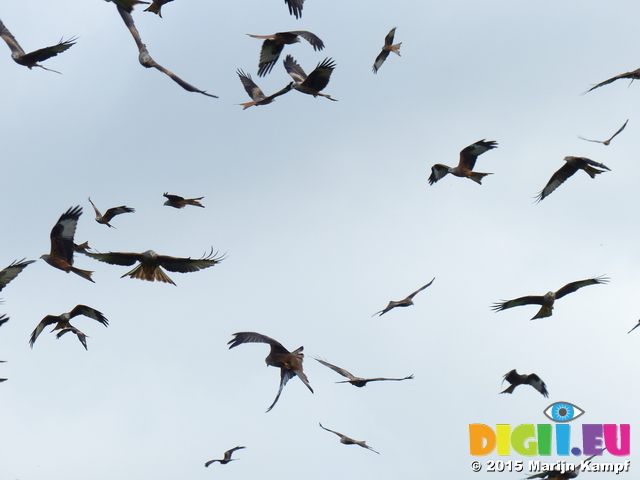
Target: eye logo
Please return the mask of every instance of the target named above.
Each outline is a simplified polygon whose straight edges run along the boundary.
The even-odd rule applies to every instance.
[[[575,405],[567,402],[557,402],[546,408],[543,413],[549,418],[554,421],[564,423],[574,420],[584,414],[584,411]]]

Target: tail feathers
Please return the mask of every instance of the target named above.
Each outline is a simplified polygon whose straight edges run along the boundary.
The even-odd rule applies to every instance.
[[[552,315],[552,311],[553,307],[542,306],[538,312],[531,320],[548,317]]]
[[[204,204],[203,206],[198,200],[200,200],[205,197],[196,197],[198,198],[188,199],[185,200],[186,204],[197,206],[204,208]]]
[[[491,173],[490,173],[471,172],[471,174],[467,177],[469,178],[475,182],[479,184],[481,184],[483,178],[488,175],[489,175],[493,174]]]
[[[87,250],[91,248],[88,243],[88,241],[83,242],[85,243],[79,244],[74,244],[74,251],[81,253],[86,253],[86,249]]]
[[[602,171],[588,165],[587,164],[584,169],[586,173],[588,173],[589,174],[591,178],[595,178],[596,175],[602,173]]]
[[[148,8],[143,11],[147,12],[146,11],[154,13],[158,15],[162,18],[161,9],[161,5],[155,4],[157,3],[152,3]]]
[[[237,105],[243,106],[243,110],[244,110],[252,106],[256,106],[258,104],[254,101],[250,101],[252,102],[242,103]]]
[[[71,266],[70,271],[92,282],[92,283],[96,283],[92,280],[91,276],[93,272],[93,271],[84,270]]]
[[[400,53],[400,49],[402,42],[400,42],[400,43],[392,45],[389,47],[390,51],[394,52],[395,53],[399,56],[401,56]]]
[[[511,385],[503,391],[499,393],[503,394],[505,393],[512,394],[517,385],[518,384],[513,384]]]
[[[123,277],[128,276],[132,278],[149,281],[157,281],[171,284],[176,285],[168,276],[159,266],[155,267],[148,268],[144,268],[142,264],[140,264],[130,271],[121,276]]]

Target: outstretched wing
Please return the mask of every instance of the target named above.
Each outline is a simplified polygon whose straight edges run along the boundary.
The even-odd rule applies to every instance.
[[[224,453],[224,459],[227,460],[231,459],[232,454],[237,450],[247,448],[244,446],[238,446],[228,450]]]
[[[183,258],[160,255],[158,255],[158,263],[168,271],[184,273],[198,271],[213,266],[221,262],[225,258],[224,254],[216,258],[217,252],[210,251],[210,254],[200,259]]]
[[[300,83],[304,82],[307,76],[303,69],[291,55],[287,55],[283,62],[286,72],[292,77],[295,82]]]
[[[10,318],[5,315],[7,314],[4,314],[0,315],[0,326],[1,326],[7,322]],[[640,321],[639,324],[640,326]]]
[[[389,55],[390,51],[391,50],[382,49],[378,56],[376,58],[373,65],[372,70],[375,74],[376,73],[385,61]]]
[[[496,312],[511,308],[518,306],[534,304],[543,305],[544,301],[544,296],[524,296],[512,300],[494,303],[491,308]]]
[[[26,262],[24,258],[21,260],[12,262],[9,266],[0,271],[0,291],[28,266],[30,264],[35,262],[31,260]]]
[[[115,265],[130,266],[137,262],[142,260],[143,254],[139,253],[123,252],[111,252],[107,253],[91,252],[85,252],[85,255],[100,261],[111,264]]]
[[[271,39],[266,39],[263,43],[261,48],[259,64],[258,76],[262,77],[268,74],[272,70],[278,59],[280,54],[284,48],[285,44]]]
[[[56,338],[59,339],[65,334],[70,332],[75,334],[80,342],[84,346],[85,350],[88,350],[86,339],[88,337],[84,333],[75,327],[70,325],[62,329],[57,333]]]
[[[539,202],[549,195],[563,183],[574,174],[576,173],[579,167],[575,162],[566,162],[561,168],[554,173],[546,185],[539,193],[536,198],[538,203]]]
[[[0,36],[6,43],[12,52],[12,56],[22,56],[26,54],[15,38],[2,22],[0,19]]]
[[[297,19],[301,18],[304,0],[284,0],[288,7],[290,14],[290,15],[294,15]]]
[[[359,378],[357,377],[356,377],[346,370],[344,369],[329,363],[317,357],[312,357],[320,363],[333,370],[344,377],[351,379],[349,380],[355,380]]]
[[[609,278],[605,276],[601,276],[593,278],[572,282],[564,286],[556,292],[556,299],[561,298],[566,295],[572,293],[581,288],[589,285],[598,284],[604,284],[609,282]]]
[[[255,332],[238,332],[233,334],[234,338],[227,343],[230,349],[244,343],[264,343],[268,344],[274,348],[276,353],[290,353],[281,343],[268,336]]]
[[[528,383],[541,393],[544,397],[548,397],[549,395],[546,385],[538,375],[533,373],[528,376],[527,383]]]
[[[65,51],[75,44],[77,37],[64,41],[61,40],[58,44],[40,49],[34,51],[21,56],[21,62],[28,64],[34,64],[55,56]]]
[[[87,317],[91,318],[99,322],[105,326],[108,326],[108,321],[104,315],[99,311],[88,306],[79,304],[71,310],[70,314],[70,318],[72,318],[79,315],[83,315]]]
[[[321,62],[317,66],[307,77],[304,81],[303,84],[317,91],[321,91],[328,85],[332,72],[335,68],[335,62],[330,58],[326,58]]]
[[[266,411],[267,413],[274,407],[278,400],[284,387],[290,379],[297,375],[295,371],[284,368],[281,368],[281,379],[279,389],[277,394],[273,402]]]
[[[79,218],[82,213],[82,208],[79,206],[69,208],[64,214],[62,214],[50,233],[51,247],[50,256],[61,258],[71,265],[73,264],[74,242],[74,236]]]
[[[414,296],[418,293],[425,289],[431,285],[435,279],[435,276],[429,283],[423,286],[414,292],[410,294],[407,298],[408,299],[413,299]]]
[[[32,333],[29,342],[31,348],[32,348],[36,340],[46,326],[56,323],[60,321],[60,316],[47,315],[42,319]]]
[[[252,80],[250,75],[244,72],[239,68],[236,73],[237,73],[243,86],[245,90],[252,99],[257,102],[265,99],[266,97],[260,88]]]
[[[124,206],[122,206],[110,208],[106,211],[103,217],[108,222],[115,216],[120,214],[129,213],[134,213],[136,209],[128,207]]]
[[[460,157],[459,166],[473,170],[478,156],[491,149],[497,148],[497,141],[486,141],[484,139],[464,148],[460,153]]]
[[[434,164],[431,168],[431,174],[428,180],[430,185],[432,185],[445,176],[449,173],[449,166],[442,164]]]
[[[595,89],[609,84],[617,80],[627,78],[631,79],[632,81],[640,78],[640,69],[630,72],[623,73],[610,78],[600,83],[595,85],[586,91],[581,94],[583,95]]]

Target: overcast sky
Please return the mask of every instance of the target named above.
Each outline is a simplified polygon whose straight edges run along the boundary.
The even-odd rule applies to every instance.
[[[640,84],[622,80],[581,96],[591,85],[640,66],[637,49],[638,4],[634,1],[370,1],[306,0],[301,20],[290,16],[283,0],[210,1],[178,0],[163,6],[163,19],[137,6],[132,16],[154,60],[217,99],[187,92],[160,72],[140,67],[136,45],[113,4],[98,0],[3,2],[0,18],[27,52],[78,35],[77,45],[43,64],[63,74],[15,65],[8,49],[0,44],[3,197],[0,269],[23,256],[34,260],[49,252],[49,234],[60,215],[75,204],[83,207],[75,238],[101,252],[154,250],[161,254],[198,258],[212,248],[228,257],[217,266],[192,274],[168,273],[178,286],[119,277],[129,270],[77,255],[74,266],[94,271],[95,284],[37,261],[2,291],[0,312],[12,317],[0,330],[0,376],[10,379],[0,385],[0,478],[12,480],[201,479],[326,478],[524,478],[528,472],[472,473],[467,425],[551,423],[542,413],[552,402],[569,401],[587,412],[575,423],[631,423],[633,463],[635,426],[639,424],[636,384],[640,329],[626,335],[640,317],[640,259],[638,255]],[[326,48],[318,53],[305,41],[285,48],[308,73],[327,56],[337,64],[326,90],[337,102],[292,91],[270,105],[243,109],[235,104],[249,101],[235,70],[247,71],[268,96],[291,82],[280,61],[266,78],[256,77],[261,42],[246,35],[308,29],[324,41]],[[237,331],[256,331],[274,338],[291,350],[303,345],[312,395],[298,378],[291,379],[271,413],[264,413],[278,391],[279,369],[264,366],[269,346],[249,343],[228,351],[227,343]],[[552,317],[531,321],[538,307],[525,306],[494,313],[492,302],[554,291],[569,282],[599,275],[610,276],[610,284],[589,286],[558,301]],[[82,303],[104,312],[110,327],[80,316],[72,323],[88,335],[88,351],[70,334],[58,340],[47,329],[29,349],[29,335],[44,315],[67,312]],[[457,164],[460,150],[482,138],[500,145],[479,158],[475,170],[492,173],[481,184],[449,175],[431,187],[427,180],[433,163]],[[568,155],[588,157],[612,169],[592,179],[580,171],[538,205],[534,198]],[[551,393],[548,399],[526,385],[511,395],[500,395],[502,376],[512,369],[541,376]],[[363,388],[333,383],[344,379],[311,358],[317,355],[360,376],[416,377],[405,382],[375,382]],[[389,30],[395,26],[402,57],[391,54],[376,76],[370,70]],[[125,204],[137,212],[114,218],[114,230],[94,222],[89,196],[101,210]],[[372,314],[435,278],[433,285],[415,297],[415,305],[372,318]],[[165,208],[163,192],[203,198],[204,208]],[[317,423],[370,444],[379,454],[344,444]],[[229,465],[202,466],[235,445],[246,445]],[[577,138],[607,139],[629,118],[628,126],[608,147]],[[529,460],[525,457],[492,455],[479,459]],[[605,480],[615,474],[583,474]]]

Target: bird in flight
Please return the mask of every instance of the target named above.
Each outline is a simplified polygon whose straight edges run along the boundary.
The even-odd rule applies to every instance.
[[[555,300],[559,299],[569,294],[574,292],[583,287],[596,284],[607,284],[610,278],[603,276],[572,282],[567,284],[555,292],[551,291],[547,292],[544,296],[526,296],[507,301],[492,304],[492,309],[497,312],[513,307],[525,305],[540,305],[541,307],[537,314],[530,320],[552,316],[553,309]]]
[[[179,209],[183,208],[187,205],[191,205],[200,207],[204,208],[204,206],[198,201],[204,198],[203,196],[195,198],[189,199],[176,195],[171,195],[166,192],[162,195],[168,199],[165,201],[164,206],[170,206]]]
[[[617,132],[613,134],[610,138],[604,141],[594,140],[587,139],[581,136],[578,136],[580,139],[591,142],[600,143],[605,144],[603,145],[608,146],[613,139],[615,137],[624,130],[628,122],[628,118],[627,120]]]
[[[330,77],[336,65],[331,58],[326,58],[321,62],[317,66],[308,76],[291,55],[287,55],[284,61],[284,65],[287,72],[293,79],[291,87],[303,93],[313,95],[314,97],[321,96],[333,101],[338,101],[328,95],[320,92],[329,84]]]
[[[638,320],[638,322],[636,324],[628,333],[630,333],[638,327],[640,326],[640,320]]]
[[[45,316],[39,323],[32,333],[29,342],[32,349],[36,340],[43,330],[49,325],[56,324],[52,331],[60,330],[56,337],[59,338],[66,333],[70,332],[75,333],[86,350],[87,348],[86,339],[86,335],[69,323],[72,318],[81,315],[91,318],[101,323],[106,327],[108,326],[108,321],[104,315],[99,311],[85,305],[78,305],[69,312],[57,316],[51,315]]]
[[[588,90],[582,93],[583,95],[595,89],[611,83],[617,80],[622,79],[631,79],[630,85],[634,80],[640,79],[640,68],[633,71],[617,75],[606,80],[592,87]]]
[[[492,173],[482,173],[472,171],[475,165],[478,156],[491,149],[497,148],[497,141],[486,141],[483,139],[463,149],[460,153],[459,165],[453,168],[443,164],[434,164],[431,169],[432,172],[429,178],[429,183],[431,186],[449,173],[459,177],[466,177],[479,184],[486,175],[490,175]]]
[[[161,10],[162,6],[174,0],[152,0],[152,2],[150,6],[143,11],[147,12],[145,11],[151,12],[157,14],[162,19],[162,15]]]
[[[260,77],[267,75],[272,69],[276,63],[285,45],[299,43],[301,37],[308,41],[313,47],[315,51],[319,51],[324,48],[324,44],[321,39],[311,32],[305,31],[291,31],[287,32],[280,32],[270,35],[256,35],[248,34],[251,38],[264,39],[261,50],[260,55],[258,75]]]
[[[313,391],[303,370],[303,360],[304,356],[302,346],[290,353],[282,344],[267,336],[256,332],[239,332],[234,334],[234,338],[228,342],[229,348],[230,349],[244,343],[265,343],[270,345],[270,353],[265,359],[266,365],[280,368],[281,372],[281,379],[279,389],[275,399],[266,412],[269,412],[277,402],[284,387],[290,379],[297,375],[313,394]]]
[[[565,163],[561,168],[554,173],[544,188],[539,193],[536,197],[536,202],[540,202],[549,195],[557,188],[580,169],[585,171],[591,178],[595,178],[596,175],[604,172],[605,170],[610,171],[608,167],[601,163],[596,162],[588,158],[582,157],[566,156],[564,159]]]
[[[74,261],[73,256],[75,249],[83,246],[74,244],[74,237],[79,217],[82,213],[82,209],[79,205],[68,209],[65,213],[61,215],[51,231],[50,235],[51,247],[49,254],[45,254],[40,257],[52,266],[68,273],[72,272],[94,283],[91,277],[92,271],[79,269],[73,266]]]
[[[537,374],[533,373],[528,375],[524,374],[521,375],[517,373],[516,369],[514,369],[504,375],[503,382],[506,380],[510,385],[509,387],[500,393],[505,393],[512,394],[517,386],[526,384],[530,385],[540,392],[545,397],[549,396],[546,385]]]
[[[114,216],[125,213],[132,213],[136,211],[132,208],[124,206],[109,208],[103,216],[100,212],[89,197],[88,199],[94,210],[96,215],[95,219],[98,223],[106,225],[111,228],[115,228],[109,223],[113,218]]]
[[[340,437],[340,443],[347,445],[358,445],[362,447],[370,450],[378,454],[380,453],[375,450],[367,445],[365,441],[355,440],[347,436],[336,431],[331,430],[323,426],[319,422],[320,427],[327,431],[335,434]]]
[[[222,459],[218,459],[210,460],[205,463],[205,467],[207,467],[213,463],[218,462],[223,465],[235,460],[239,460],[237,459],[232,459],[231,457],[233,453],[237,450],[247,448],[244,446],[238,446],[226,451],[224,454],[224,458]]]
[[[7,314],[4,314],[0,315],[0,326],[1,326],[7,322],[10,318],[5,315]]]
[[[253,106],[267,105],[275,101],[275,98],[289,92],[292,88],[290,84],[281,90],[269,96],[270,97],[265,96],[261,89],[253,82],[250,75],[239,69],[237,73],[246,91],[253,100],[249,102],[238,104],[243,106],[243,110]]]
[[[435,276],[429,283],[419,288],[419,289],[412,293],[402,300],[398,301],[390,301],[388,305],[382,310],[373,314],[372,317],[376,315],[382,316],[383,315],[392,309],[398,307],[405,307],[409,306],[414,305],[413,298],[417,294],[431,285],[435,279]]]
[[[211,250],[210,254],[202,258],[198,259],[174,257],[165,255],[159,255],[152,250],[141,253],[119,252],[100,253],[86,252],[86,255],[103,262],[116,265],[129,266],[139,262],[137,266],[133,269],[121,276],[121,278],[128,276],[132,278],[149,281],[158,281],[171,284],[176,285],[163,270],[163,268],[169,271],[174,272],[185,273],[198,271],[215,265],[224,259],[224,255],[216,258],[217,253]]]
[[[364,387],[368,382],[379,381],[400,381],[414,378],[414,376],[412,375],[402,378],[383,378],[379,377],[373,378],[365,378],[357,377],[352,374],[346,370],[316,357],[312,357],[320,363],[324,365],[333,370],[344,377],[348,378],[348,380],[336,382],[337,383],[349,383],[357,387]]]
[[[29,53],[25,53],[21,46],[2,22],[0,20],[0,35],[10,49],[12,58],[15,62],[29,68],[38,67],[51,72],[59,73],[61,72],[44,67],[39,63],[67,50],[76,43],[76,36],[66,41],[61,40],[58,44],[33,51]]]
[[[142,4],[149,4],[149,2],[137,0],[104,0],[108,2],[110,2],[111,1],[128,13],[132,12],[135,5]]]
[[[396,27],[395,27],[385,36],[385,43],[380,53],[375,60],[373,67],[373,72],[377,73],[378,69],[380,68],[387,58],[390,52],[393,52],[400,56],[400,49],[402,42],[397,44],[393,44]]]
[[[34,260],[25,261],[24,257],[22,260],[13,262],[7,267],[0,271],[0,291],[4,290],[4,287],[20,274],[28,265],[35,262]]]

